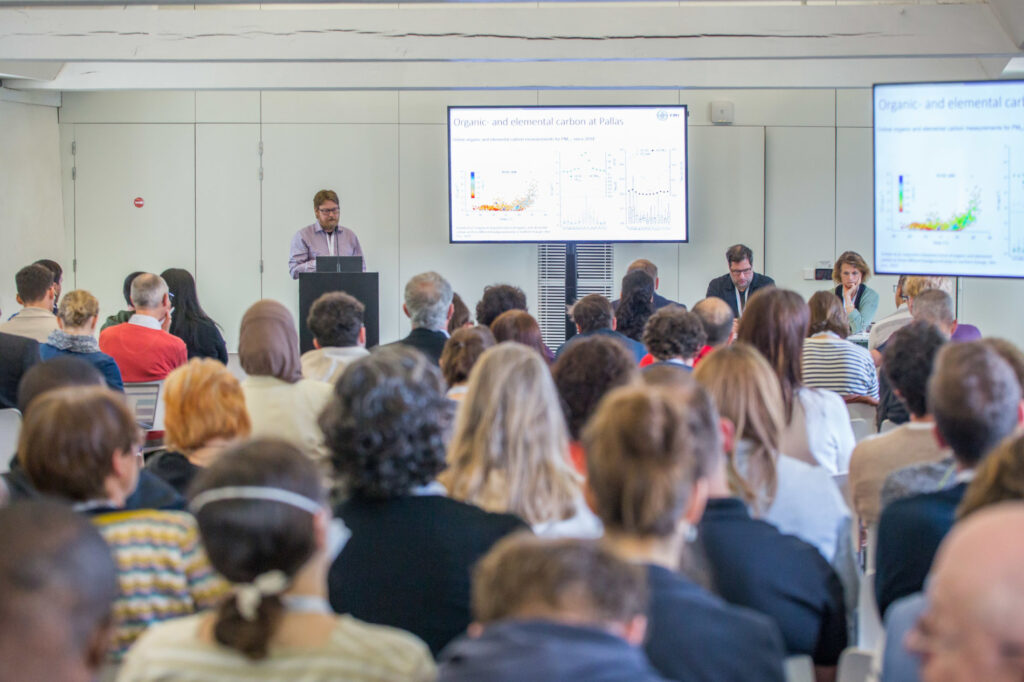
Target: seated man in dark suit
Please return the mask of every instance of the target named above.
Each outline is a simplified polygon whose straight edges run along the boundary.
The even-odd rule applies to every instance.
[[[706,297],[716,297],[725,301],[731,308],[736,318],[740,317],[751,294],[762,288],[775,285],[774,279],[753,271],[753,253],[750,248],[742,244],[737,244],[726,250],[726,255],[729,273],[710,281],[706,293]]]
[[[655,310],[671,305],[676,305],[686,310],[686,306],[666,298],[657,293],[657,290],[660,285],[657,266],[651,261],[646,259],[637,259],[631,263],[627,268],[626,275],[639,270],[647,273],[654,281],[655,290],[654,297],[654,304]],[[617,310],[620,299],[616,299],[611,303],[613,310]]]
[[[453,291],[449,282],[436,272],[430,271],[413,276],[406,285],[404,292],[403,312],[411,320],[412,332],[397,343],[415,348],[429,357],[435,364],[439,364],[440,357],[448,338],[447,325],[454,311],[453,301]]]
[[[957,467],[955,485],[939,491],[917,495],[894,501],[882,511],[878,532],[875,589],[880,613],[884,614],[889,605],[897,599],[921,591],[939,544],[953,524],[956,509],[978,464],[1001,440],[1012,433],[1022,419],[1021,387],[1011,366],[991,348],[980,342],[946,345],[937,356],[936,367],[928,385],[927,403],[934,418],[936,435],[941,445],[951,447]]]
[[[0,409],[13,408],[17,406],[17,391],[20,380],[30,367],[40,361],[39,348],[39,343],[33,339],[13,334],[0,333]]]
[[[611,303],[603,296],[599,294],[588,294],[575,303],[571,310],[571,317],[576,326],[578,333],[566,341],[555,354],[556,358],[560,356],[566,348],[582,339],[598,336],[602,336],[613,339],[620,343],[634,356],[637,363],[644,358],[646,350],[643,344],[615,331],[616,321]]]
[[[580,682],[587,680],[646,682],[662,681],[640,650],[646,628],[645,609],[647,595],[643,568],[622,560],[593,541],[566,539],[541,539],[524,532],[501,541],[476,567],[473,583],[473,608],[475,620],[468,634],[451,644],[442,654],[438,682],[518,682],[525,679],[552,682]]]

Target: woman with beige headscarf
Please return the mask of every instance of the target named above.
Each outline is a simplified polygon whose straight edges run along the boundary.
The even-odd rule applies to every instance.
[[[242,367],[248,376],[242,384],[246,405],[252,421],[252,437],[278,437],[291,442],[311,456],[319,458],[325,454],[322,442],[322,434],[317,424],[318,416],[330,397],[332,388],[330,384],[302,378],[297,332],[292,315],[285,306],[273,300],[265,299],[252,305],[242,318],[239,342],[239,357]]]

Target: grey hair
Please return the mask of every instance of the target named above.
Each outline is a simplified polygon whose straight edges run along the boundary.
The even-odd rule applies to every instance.
[[[446,328],[448,309],[453,299],[453,291],[449,282],[436,272],[429,271],[413,276],[406,285],[404,292],[404,302],[409,314],[413,328],[423,327],[435,330]]]
[[[131,302],[137,308],[148,309],[160,307],[164,296],[170,291],[164,279],[158,275],[150,273],[143,273],[134,278],[131,285],[130,292]]]
[[[917,295],[913,300],[913,318],[934,324],[945,330],[949,327],[955,318],[954,314],[952,297],[946,292],[940,289],[929,289]]]

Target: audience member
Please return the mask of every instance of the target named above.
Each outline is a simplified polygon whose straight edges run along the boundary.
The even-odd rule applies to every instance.
[[[819,680],[834,680],[839,657],[847,643],[847,625],[843,588],[835,572],[815,547],[795,537],[785,534],[772,524],[752,517],[745,501],[736,495],[728,483],[722,457],[718,459],[708,478],[708,502],[699,526],[699,545],[709,566],[715,592],[731,603],[753,609],[772,618],[781,630],[788,656],[806,655],[812,657]],[[764,368],[767,375],[772,376],[769,368]]]
[[[740,318],[745,310],[747,301],[753,293],[761,289],[775,285],[774,279],[753,271],[753,251],[743,244],[737,244],[727,248],[726,255],[729,273],[710,281],[705,296],[708,298],[717,297],[729,305],[736,319]]]
[[[639,376],[633,356],[615,340],[604,336],[594,336],[582,340],[562,349],[561,354],[552,367],[552,374],[569,430],[571,463],[579,474],[586,476],[586,461],[580,438],[583,426],[595,411],[602,397],[611,389],[636,382]]]
[[[75,355],[95,366],[103,375],[106,383],[112,390],[123,391],[123,382],[120,370],[113,358],[100,350],[95,335],[99,311],[99,302],[92,294],[84,290],[74,290],[65,295],[58,306],[57,320],[59,328],[50,333],[46,343],[40,346],[40,356],[43,361],[62,355]]]
[[[34,365],[24,376],[19,386],[17,407],[22,414],[23,421],[27,418],[35,398],[49,391],[70,387],[81,386],[90,387],[105,386],[104,378],[93,365],[73,355],[54,358]],[[137,485],[124,504],[124,509],[155,509],[182,510],[186,501],[169,485],[149,471],[144,470],[140,473]],[[38,497],[40,493],[36,490],[17,457],[10,462],[10,471],[2,475],[12,500]],[[61,455],[55,448],[54,453]]]
[[[588,456],[587,497],[605,526],[604,543],[624,560],[645,566],[650,590],[648,613],[650,631],[644,647],[652,663],[661,674],[673,680],[760,680],[783,680],[783,644],[777,628],[769,618],[743,608],[729,605],[676,572],[688,538],[692,539],[705,507],[708,477],[721,450],[718,417],[708,395],[695,384],[688,389],[661,387],[621,387],[607,394],[581,436]],[[742,656],[734,648],[742,641]]]
[[[817,548],[825,559],[841,568],[848,576],[853,574],[850,534],[850,513],[841,493],[826,470],[789,457],[779,448],[783,424],[781,393],[778,380],[765,359],[747,343],[738,343],[708,356],[695,373],[696,379],[712,397],[722,417],[731,421],[735,438],[725,443],[727,482],[732,494],[744,500],[756,518],[763,518],[785,533],[794,535]]]
[[[1024,501],[1024,436],[1016,434],[1007,438],[978,465],[974,478],[970,481],[956,513],[957,521],[961,520],[985,507],[991,506],[1005,501]]]
[[[104,660],[112,630],[112,604],[118,592],[115,565],[108,546],[93,525],[56,501],[23,501],[0,511],[0,679],[4,682],[56,681],[65,682],[93,682]]]
[[[908,306],[909,298],[904,291],[909,275],[901,275],[894,287],[894,302],[897,308],[893,313],[874,322],[870,328],[868,348],[877,364],[881,361],[880,356],[876,357],[874,351],[888,340],[893,333],[913,320]]]
[[[453,314],[448,323],[448,333],[450,335],[460,328],[473,326],[473,322],[468,308],[463,300],[458,293],[453,293],[452,306],[453,304]]]
[[[871,275],[871,270],[861,255],[853,251],[845,251],[838,258],[833,268],[832,279],[836,286],[834,292],[836,297],[840,299],[848,319],[849,330],[850,334],[859,334],[867,330],[874,318],[879,302],[879,295],[865,284]]]
[[[924,322],[915,321],[899,329],[891,335],[886,344],[882,369],[895,394],[906,406],[910,414],[910,421],[888,432],[858,443],[851,457],[848,485],[855,510],[863,524],[877,524],[881,510],[881,491],[887,476],[905,467],[920,463],[938,462],[951,455],[949,450],[939,445],[933,434],[934,423],[926,401],[927,381],[932,372],[936,356],[947,339],[933,326]]]
[[[583,502],[579,476],[573,471],[569,458],[568,435],[557,392],[548,367],[536,352],[519,344],[505,342],[485,351],[471,375],[467,394],[459,411],[448,457],[448,468],[440,479],[454,499],[478,505],[485,510],[515,514],[528,522],[539,535],[600,536],[600,526]]]
[[[726,346],[732,342],[735,335],[736,319],[731,309],[722,299],[715,297],[708,297],[695,304],[693,310],[700,320],[704,328],[706,336],[705,346],[700,350],[694,360],[694,367],[704,357],[715,350]]]
[[[518,310],[509,310],[497,317],[490,325],[490,329],[494,336],[497,343],[508,341],[519,343],[537,351],[549,365],[554,359],[554,355],[550,353],[543,341],[540,328],[535,318],[526,311]]]
[[[215,605],[222,594],[222,584],[207,563],[191,516],[181,511],[124,510],[127,497],[136,488],[140,467],[138,449],[142,437],[129,409],[117,394],[104,387],[79,387],[47,392],[35,398],[23,423],[18,448],[18,459],[37,491],[67,499],[75,510],[89,516],[108,542],[118,565],[119,595],[115,605],[116,631],[108,659],[117,663],[132,643],[150,624],[184,615]]]
[[[486,285],[481,300],[477,303],[476,310],[477,324],[489,327],[498,316],[507,311],[515,309],[527,311],[527,302],[525,294],[519,287],[505,284]]]
[[[314,349],[306,352],[300,358],[303,378],[334,384],[348,364],[369,354],[365,347],[366,333],[364,322],[365,305],[343,291],[323,293],[310,307],[306,323],[313,337]]]
[[[879,610],[882,615],[894,600],[921,590],[936,550],[953,523],[955,511],[963,496],[974,469],[988,452],[1013,431],[1021,420],[1021,389],[1011,366],[990,348],[979,342],[946,345],[938,354],[933,374],[928,384],[927,403],[934,417],[937,437],[952,449],[958,471],[954,487],[897,500],[883,509],[878,531],[875,587]]]
[[[556,358],[560,356],[566,349],[582,340],[599,336],[614,339],[625,347],[635,358],[634,363],[640,362],[646,353],[643,344],[615,331],[617,324],[612,305],[605,297],[598,294],[589,294],[580,299],[572,306],[570,315],[576,327],[577,334],[569,338],[556,352]]]
[[[914,300],[921,294],[926,291],[938,289],[949,295],[951,300],[956,295],[954,278],[933,276],[914,276],[908,278],[905,288],[905,292],[909,299],[909,306],[912,313],[914,308]],[[964,324],[958,322],[955,329],[951,333],[950,341],[961,342],[977,340],[981,338],[981,334],[976,326]]]
[[[654,304],[655,310],[671,305],[675,305],[686,309],[685,305],[670,300],[657,293],[660,283],[657,266],[651,261],[647,259],[637,259],[628,265],[626,274],[636,271],[642,271],[648,274],[654,281]],[[620,300],[616,299],[610,303],[614,311],[617,310]]]
[[[462,401],[468,389],[468,380],[472,369],[483,352],[497,344],[489,328],[482,326],[457,328],[446,343],[440,359],[440,366],[442,374],[449,387],[446,394],[448,398],[458,401]]]
[[[928,586],[926,610],[906,642],[908,648],[920,658],[922,682],[972,682],[979,679],[988,682],[1008,682],[1024,678],[1024,660],[1021,655],[1021,644],[1024,632],[1024,546],[1020,541],[1024,528],[1024,506],[1020,503],[1005,503],[975,514],[956,526],[940,547]]]
[[[621,560],[593,541],[538,539],[525,533],[500,542],[481,562],[474,572],[473,591],[474,624],[468,637],[459,638],[442,655],[439,681],[446,682],[542,680],[546,682],[612,681],[651,682],[663,679],[653,670],[640,649],[646,628],[645,607],[648,599],[643,568]]]
[[[443,383],[437,369],[422,354],[402,346],[389,346],[351,364],[340,378],[320,420],[336,476],[347,497],[335,510],[353,534],[329,572],[330,602],[335,609],[367,621],[402,628],[422,637],[435,655],[470,623],[470,569],[500,537],[527,526],[510,514],[493,514],[449,498],[434,478],[445,468],[445,447],[452,417],[452,404],[443,397]]]
[[[128,322],[135,312],[131,299],[131,285],[136,277],[145,273],[141,271],[135,271],[126,276],[123,283],[123,296],[126,302],[127,309],[119,312],[113,315],[108,316],[101,328],[101,332],[111,326]]]
[[[411,333],[397,343],[418,349],[437,365],[448,337],[447,326],[454,311],[452,303],[453,292],[450,284],[438,273],[431,271],[416,275],[405,285],[403,311],[410,320],[412,328]]]
[[[879,396],[878,378],[876,368],[869,352],[862,347],[848,340],[850,324],[840,299],[831,292],[819,291],[812,295],[808,303],[810,314],[809,336],[804,340],[802,351],[803,382],[807,386],[831,391],[846,396],[865,396],[876,401]]]
[[[16,407],[18,386],[22,378],[31,367],[40,361],[40,344],[33,339],[13,334],[0,333],[0,409],[6,409]]]
[[[657,361],[647,367],[664,364],[686,371],[692,371],[696,356],[704,346],[707,338],[702,322],[696,314],[675,306],[668,306],[654,313],[646,323],[642,337],[644,345]]]
[[[281,304],[267,298],[254,304],[246,311],[241,322],[239,341],[239,358],[241,366],[248,376],[242,383],[246,406],[251,420],[253,436],[282,438],[300,448],[310,456],[319,458],[325,454],[322,442],[322,435],[317,425],[317,417],[331,396],[331,384],[302,378],[298,348],[298,337],[292,314]]]
[[[149,458],[146,468],[167,482],[184,496],[196,474],[216,460],[224,450],[238,440],[246,438],[251,431],[251,423],[240,383],[222,362],[209,358],[194,358],[185,365],[174,370],[165,381],[163,396],[165,407],[165,441],[168,447]]]
[[[615,309],[615,327],[616,331],[642,344],[642,336],[645,325],[655,310],[654,301],[654,280],[644,270],[635,270],[626,274],[622,281],[622,294],[619,304]]]
[[[219,325],[205,312],[199,302],[195,280],[187,270],[179,268],[172,268],[164,271],[161,276],[167,284],[174,309],[169,332],[185,341],[188,358],[213,358],[226,365],[229,360],[225,341],[219,329]]]
[[[220,604],[216,612],[181,618],[151,628],[128,653],[118,679],[122,682],[144,682],[184,678],[214,682],[294,679],[426,682],[435,679],[435,666],[424,644],[408,633],[333,614],[327,601],[327,572],[335,552],[345,540],[345,528],[330,522],[330,512],[317,468],[293,446],[280,440],[257,440],[228,451],[197,477],[190,504],[213,567],[234,585],[232,594]]]
[[[63,268],[56,261],[49,259],[40,259],[34,263],[43,266],[52,272],[55,289],[54,296],[54,305],[52,310],[53,314],[57,315],[57,307],[61,298],[63,278]]]
[[[751,297],[738,328],[737,339],[754,345],[769,362],[780,381],[785,424],[780,441],[780,451],[811,464],[818,464],[834,475],[847,473],[849,457],[855,444],[849,413],[841,397],[834,393],[804,386],[802,376],[802,346],[809,329],[809,309],[797,292],[771,287]]]
[[[0,332],[30,338],[41,344],[46,342],[50,333],[58,329],[57,319],[53,312],[56,294],[56,285],[51,271],[43,265],[35,264],[24,267],[18,271],[15,278],[17,293],[16,298],[22,309],[7,321],[0,324]]]
[[[112,357],[120,368],[123,380],[127,383],[162,381],[172,370],[187,361],[187,347],[181,339],[168,333],[171,322],[172,306],[167,285],[162,278],[154,274],[144,273],[137,276],[131,283],[131,298],[135,311],[127,322],[106,328],[100,333],[99,348]]]

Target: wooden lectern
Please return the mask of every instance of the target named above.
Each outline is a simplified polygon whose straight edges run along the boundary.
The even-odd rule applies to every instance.
[[[306,321],[311,306],[318,297],[327,292],[342,291],[352,296],[365,305],[364,324],[366,331],[366,347],[371,348],[379,344],[379,272],[312,272],[299,274],[300,353],[314,349],[312,335],[307,326]]]

